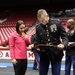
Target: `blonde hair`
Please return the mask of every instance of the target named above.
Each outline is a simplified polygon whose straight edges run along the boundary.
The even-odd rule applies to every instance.
[[[39,9],[37,13],[37,18],[39,18],[43,15],[48,15],[47,11],[44,9]]]
[[[70,19],[66,22],[69,23],[72,25],[74,25],[75,24],[74,19]]]

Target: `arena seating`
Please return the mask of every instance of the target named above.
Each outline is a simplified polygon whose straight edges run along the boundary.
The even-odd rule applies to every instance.
[[[28,35],[31,37],[32,34],[35,33],[35,25],[33,28],[32,26],[33,24],[34,23],[35,23],[37,19],[36,20],[36,15],[34,14],[31,15],[23,13],[24,14],[20,13],[14,13],[10,15],[4,22],[0,23],[0,45],[4,45],[4,46],[8,44],[8,39],[11,33],[15,31],[15,25],[18,20],[22,20],[25,21],[26,25],[26,29]],[[70,17],[66,18],[59,18],[63,26],[66,30],[67,31],[68,30],[66,26],[66,23],[67,21]],[[28,31],[27,31],[31,26],[32,28]]]
[[[2,46],[8,45],[8,41],[10,34],[14,32],[15,31],[15,27],[3,27],[5,28],[0,28],[0,46],[1,46],[4,45]],[[31,38],[31,35],[35,33],[35,27],[34,27],[29,31],[27,33]]]
[[[23,20],[26,24],[27,27],[33,26],[31,25],[36,21],[36,17],[35,14],[29,15],[30,14],[20,13],[14,13],[12,14],[9,16],[8,16],[7,20],[2,23],[1,24],[2,27],[15,27],[16,22],[19,20]]]
[[[27,14],[23,13],[13,13],[9,16],[8,16],[6,20],[1,23],[0,24],[0,46],[3,45],[4,46],[8,44],[8,40],[11,33],[15,31],[15,25],[18,20],[23,20],[25,22],[26,26],[26,31],[36,22],[36,18],[35,14],[30,15],[26,13]],[[34,32],[32,31],[33,29],[34,31],[33,27],[32,30],[31,30],[33,35]],[[31,32],[27,32],[30,34]]]

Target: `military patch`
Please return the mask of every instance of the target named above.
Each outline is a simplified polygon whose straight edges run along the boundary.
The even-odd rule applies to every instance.
[[[50,26],[51,32],[53,32],[57,31],[57,27],[56,24],[54,24]]]

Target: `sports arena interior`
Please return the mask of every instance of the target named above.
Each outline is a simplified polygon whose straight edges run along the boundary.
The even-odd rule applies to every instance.
[[[0,46],[4,46],[8,45],[8,39],[10,35],[15,29],[15,25],[18,20],[24,20],[26,24],[26,30],[28,34],[28,35],[32,35],[34,32],[34,30],[37,23],[38,25],[37,16],[36,18],[37,10],[40,9],[46,9],[48,12],[50,16],[51,17],[57,19],[57,18],[61,21],[63,26],[66,28],[66,24],[65,26],[67,19],[72,18],[74,18],[75,16],[75,10],[74,5],[75,1],[71,0],[60,0],[62,1],[54,0],[45,0],[47,1],[43,0],[45,1],[37,0],[18,0],[20,1],[16,0],[11,0],[5,1],[7,0],[1,0],[0,3]]]
[[[51,18],[60,20],[63,26],[66,30],[66,31],[68,30],[66,26],[66,23],[69,18],[73,18],[75,21],[75,0],[0,0],[0,59],[5,62],[5,59],[7,58],[3,58],[1,55],[1,51],[8,50],[9,52],[9,45],[8,43],[10,34],[15,31],[15,25],[18,20],[23,20],[26,24],[26,30],[27,34],[31,37],[31,35],[35,33],[35,28],[38,24],[39,23],[37,19],[37,13],[38,9],[43,9],[48,10],[46,11],[50,14],[49,15]],[[33,74],[35,75],[37,73]],[[51,75],[50,72],[49,75]],[[26,74],[29,75],[31,74]],[[3,73],[1,74],[3,75]],[[11,75],[13,75],[12,73]]]

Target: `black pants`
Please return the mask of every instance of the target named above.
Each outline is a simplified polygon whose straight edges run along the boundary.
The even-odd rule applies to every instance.
[[[15,75],[25,75],[27,68],[27,59],[16,59],[18,63],[15,65],[13,64],[14,69],[15,73]]]

